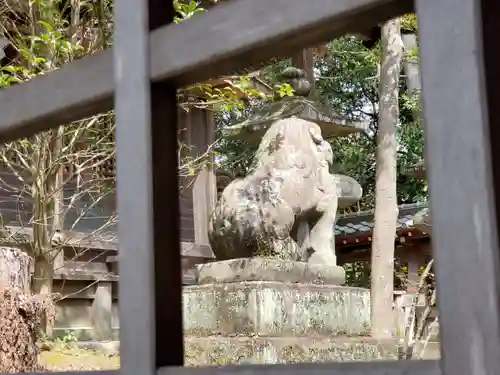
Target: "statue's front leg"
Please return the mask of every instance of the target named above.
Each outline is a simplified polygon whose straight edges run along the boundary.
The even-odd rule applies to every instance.
[[[338,203],[337,195],[330,195],[322,198],[318,204],[317,210],[321,215],[320,217],[312,227],[309,238],[309,243],[310,255],[308,259],[308,263],[315,264],[337,265],[335,250],[335,226]]]
[[[309,256],[310,242],[310,227],[309,223],[306,219],[302,218],[299,222],[296,235],[297,241],[297,245],[298,245],[301,256],[299,260],[303,261],[307,261]]]

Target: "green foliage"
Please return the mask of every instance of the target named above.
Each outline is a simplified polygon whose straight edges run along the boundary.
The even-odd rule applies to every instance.
[[[252,86],[251,78],[247,76],[240,76],[236,77],[231,77],[225,80],[225,85],[221,87],[215,87],[210,82],[205,82],[192,85],[182,90],[179,96],[180,106],[187,111],[192,107],[203,108],[219,112],[220,111],[241,113],[249,100],[257,99],[264,100],[269,100],[273,98],[269,95],[265,95]],[[189,0],[174,0],[174,8],[177,14],[174,19],[175,24],[189,19],[195,15],[207,11],[201,5],[201,1]],[[293,90],[289,84],[280,84],[275,88],[280,97],[293,95]]]
[[[417,48],[413,48],[406,51],[406,58],[411,59],[409,60],[419,61],[419,51]]]
[[[178,15],[174,17],[174,23],[178,23],[185,20],[190,18],[196,14],[200,13],[206,10],[200,6],[200,2],[192,0],[187,1],[175,0],[173,2],[175,11]]]
[[[415,13],[410,13],[401,17],[401,29],[407,31],[416,31],[418,26],[417,22],[417,18]]]
[[[332,171],[355,177],[364,188],[364,198],[354,210],[374,208],[375,159],[378,107],[378,66],[380,59],[380,49],[378,45],[371,49],[365,48],[360,41],[352,37],[343,37],[329,42],[327,56],[315,59],[316,78],[314,97],[341,115],[354,120],[368,122],[367,132],[330,140],[337,160]],[[88,53],[92,53],[112,43],[111,35],[112,23],[110,2],[106,0],[94,2],[81,1],[80,5],[88,8],[87,15],[97,27],[91,30],[98,42],[84,47],[81,39],[54,6],[57,0],[33,0],[40,7],[40,13],[30,26],[35,33],[18,33],[12,36],[26,64],[17,64],[3,68],[0,72],[0,87],[6,87],[14,83],[26,81],[37,75],[44,74]],[[241,141],[223,139],[221,131],[224,127],[250,117],[264,102],[294,95],[291,85],[280,83],[279,76],[283,69],[291,65],[291,59],[276,60],[261,71],[261,78],[275,87],[274,95],[265,95],[253,88],[250,76],[230,77],[224,85],[215,86],[208,82],[189,86],[179,91],[180,106],[187,111],[194,107],[214,110],[217,125],[216,136],[218,140],[210,151],[210,156],[215,155],[219,167],[225,169],[235,176],[243,176],[249,171],[255,148]],[[423,134],[419,123],[413,120],[412,114],[419,107],[418,94],[407,95],[404,77],[400,85],[401,90],[400,121],[398,128],[398,164],[399,170],[422,161]],[[409,203],[424,200],[427,194],[425,181],[407,177],[400,173],[398,177],[398,203]],[[106,123],[105,127],[89,127],[84,136],[96,146],[92,152],[97,152],[97,147],[105,147],[105,152],[110,153],[114,142],[109,131],[114,116],[110,113],[99,119],[99,124]],[[177,14],[173,22],[182,22],[205,10],[197,0],[173,0]],[[416,30],[417,22],[414,13],[402,17],[402,27],[407,30]],[[192,175],[199,163],[205,163],[205,159],[184,160],[185,173]],[[27,150],[32,147],[30,138],[18,142],[20,149]],[[81,126],[79,122],[68,126],[68,139]],[[418,51],[407,51],[407,58],[418,58]],[[69,163],[69,157],[58,160],[60,164]]]
[[[370,288],[370,273],[371,275],[370,265],[368,261],[356,261],[354,262],[344,263],[342,266],[345,272],[346,280],[345,284],[352,287]]]
[[[74,348],[78,340],[76,335],[74,331],[66,330],[63,336],[59,337],[57,337],[55,343],[58,348],[63,349],[70,349]]]
[[[330,53],[326,59],[317,59],[316,67],[321,73],[317,79],[316,86],[320,98],[324,100],[340,114],[349,118],[368,122],[369,126],[368,131],[343,138],[336,138],[331,141],[336,157],[334,171],[352,176],[360,182],[364,190],[364,196],[357,209],[369,209],[374,207],[376,137],[378,117],[378,65],[381,50],[377,47],[371,50],[366,49],[361,42],[353,38],[340,38],[331,42],[329,46]],[[397,127],[398,135],[398,168],[400,172],[406,167],[422,161],[423,133],[419,123],[415,123],[412,118],[412,111],[419,108],[418,94],[409,97],[406,93],[406,83],[404,77],[400,81],[400,122]],[[398,200],[400,204],[417,202],[426,198],[426,182],[398,173]]]
[[[215,113],[216,131],[216,138],[218,141],[215,146],[216,156],[216,161],[219,168],[230,173],[233,177],[244,177],[249,171],[251,167],[253,157],[256,151],[256,146],[250,145],[244,141],[224,138],[222,133],[225,126],[239,122],[246,118],[250,117],[263,101],[255,100],[249,102],[249,104],[238,111],[223,111]]]
[[[371,288],[371,265],[369,260],[365,260],[363,261],[356,261],[345,263],[342,266],[345,272],[346,278],[345,284],[352,287]],[[399,259],[395,259],[394,282],[394,286],[395,290],[405,290],[407,285],[408,273],[408,269],[407,264],[401,263]]]
[[[51,262],[61,249],[49,245],[54,229],[72,228],[114,188],[114,178],[101,177],[97,172],[114,158],[114,116],[112,111],[69,124],[22,139],[4,144],[0,151],[0,162],[2,169],[14,175],[17,179],[19,186],[7,187],[22,200],[29,199],[32,209],[28,222],[23,222],[24,215],[18,215],[19,226],[29,225],[33,230],[33,238],[30,249],[35,258]],[[69,23],[59,8],[59,0],[35,0],[31,3],[37,10],[26,15],[26,24],[17,25],[15,16],[9,21],[14,22],[7,35],[19,52],[19,59],[0,69],[0,87],[7,87],[15,83],[23,82],[57,69],[80,57],[102,49],[108,45],[110,17],[109,1],[103,0],[91,4],[85,1],[79,3],[80,9],[86,9],[80,15],[89,19]],[[66,214],[84,195],[92,202],[83,208],[76,209],[77,219],[70,223],[65,223]],[[62,192],[70,184],[74,196],[64,198]],[[115,219],[111,218],[104,226],[108,225]],[[48,280],[40,280],[40,286]]]
[[[292,86],[288,83],[283,83],[279,85],[277,85],[276,95],[277,94],[279,98],[282,98],[288,96],[293,96],[295,91]]]
[[[371,50],[366,49],[359,40],[351,37],[344,37],[333,41],[328,45],[329,52],[327,58],[315,60],[315,67],[317,71],[315,87],[319,98],[334,109],[340,115],[345,116],[351,119],[368,121],[374,131],[376,123],[376,106],[378,102],[378,78],[377,69],[379,58],[379,51],[377,47]]]

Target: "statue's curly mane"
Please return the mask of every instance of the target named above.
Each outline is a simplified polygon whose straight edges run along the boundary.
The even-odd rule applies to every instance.
[[[255,156],[254,169],[257,170],[270,162],[277,169],[284,169],[296,167],[303,169],[315,169],[318,160],[318,145],[323,144],[330,148],[328,143],[323,141],[320,128],[317,124],[294,117],[275,122],[268,130],[263,137]]]

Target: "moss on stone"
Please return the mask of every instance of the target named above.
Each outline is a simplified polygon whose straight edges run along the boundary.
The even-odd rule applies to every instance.
[[[294,337],[284,338],[238,337],[231,338],[223,337],[202,338],[204,339],[190,338],[186,340],[186,366],[241,364],[302,363],[334,361],[366,361],[382,359],[390,360],[397,359],[398,346],[395,341],[382,343],[367,339],[360,339],[339,338],[335,339],[325,338],[298,338]]]

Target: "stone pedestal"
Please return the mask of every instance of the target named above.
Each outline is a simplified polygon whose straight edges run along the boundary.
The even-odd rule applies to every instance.
[[[310,264],[303,262],[288,261],[272,258],[262,258],[244,258],[201,264],[196,266],[196,276],[198,284],[227,283],[246,281],[271,281],[287,283],[317,284],[326,285],[342,285],[345,281],[345,271],[341,266],[337,266],[318,264]]]
[[[252,281],[223,284],[210,284],[184,287],[184,301],[185,335],[190,336],[234,336],[241,335],[279,337],[320,336],[364,336],[369,334],[370,314],[370,298],[368,289],[334,286],[297,284],[266,281]]]
[[[370,298],[368,289],[337,286],[269,281],[241,281],[229,283],[216,283],[184,287],[184,313],[186,365],[217,365],[251,363],[256,364],[389,359],[397,359],[397,341],[378,342],[369,338],[370,328]]]
[[[325,337],[247,337],[221,337],[187,337],[185,343],[185,362],[187,366],[245,364],[278,364],[332,362],[355,361],[398,360],[396,342],[392,340],[381,342],[365,337],[360,338],[336,337],[329,338]]]
[[[186,363],[201,365],[240,363],[282,363],[350,360],[396,359],[397,347],[391,342],[380,343],[368,338],[370,331],[370,295],[368,289],[339,286],[344,280],[343,268],[269,259],[254,258],[216,262],[197,266],[197,276],[199,285],[184,287],[184,319],[186,342]]]

